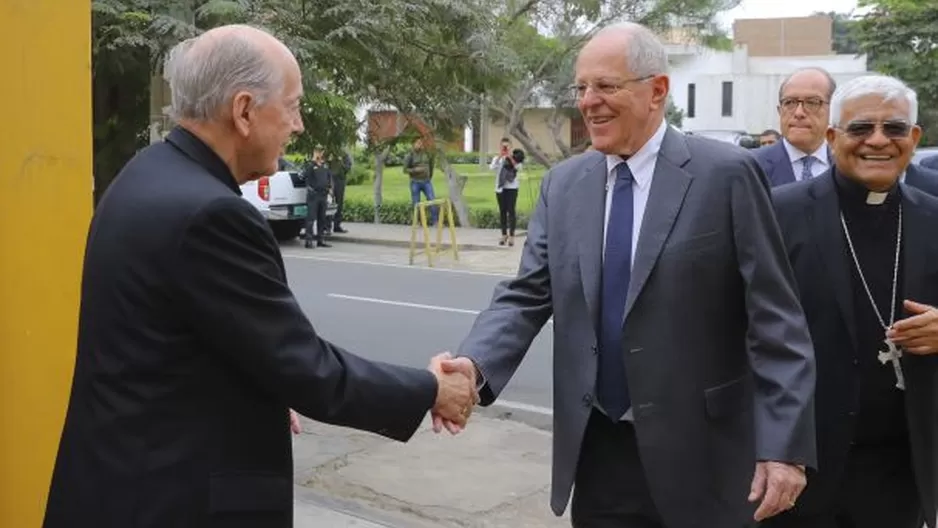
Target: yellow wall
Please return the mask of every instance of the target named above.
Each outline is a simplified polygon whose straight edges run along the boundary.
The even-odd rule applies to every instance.
[[[5,72],[0,87],[4,132],[0,138],[0,528],[34,528],[41,524],[51,474],[67,402],[75,351],[81,260],[92,203],[91,85],[90,76],[90,0],[0,0],[0,71]]]

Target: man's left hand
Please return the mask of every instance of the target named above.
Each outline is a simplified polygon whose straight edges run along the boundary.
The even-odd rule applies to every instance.
[[[797,499],[806,485],[805,467],[780,462],[768,461],[761,461],[757,463],[749,497],[750,502],[762,501],[755,513],[754,520],[761,521],[794,507]]]
[[[907,352],[918,355],[938,354],[938,308],[909,300],[905,300],[903,304],[905,309],[911,316],[895,323],[887,332],[887,337]]]

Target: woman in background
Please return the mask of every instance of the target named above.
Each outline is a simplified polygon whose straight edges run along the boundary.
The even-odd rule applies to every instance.
[[[499,211],[501,238],[498,245],[513,246],[516,226],[516,206],[518,197],[519,183],[518,175],[524,160],[524,153],[519,149],[511,149],[512,144],[510,138],[501,138],[500,153],[493,158],[490,164],[490,169],[495,171],[496,177],[496,195]]]

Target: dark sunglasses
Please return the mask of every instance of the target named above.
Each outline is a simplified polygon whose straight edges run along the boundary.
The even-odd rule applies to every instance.
[[[873,135],[877,128],[880,127],[884,136],[890,139],[902,139],[909,136],[912,126],[909,122],[900,120],[890,120],[879,123],[868,121],[852,121],[842,128],[845,134],[854,139],[865,139]]]

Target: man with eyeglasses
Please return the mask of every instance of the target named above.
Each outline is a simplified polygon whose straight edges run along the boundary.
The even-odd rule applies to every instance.
[[[938,499],[938,306],[938,238],[933,235],[938,214],[938,199],[900,181],[903,171],[916,172],[909,161],[922,132],[916,123],[917,94],[894,77],[872,75],[856,78],[842,85],[831,98],[831,123],[825,135],[832,148],[834,167],[817,178],[775,188],[773,199],[814,345],[818,371],[815,406],[817,429],[818,473],[809,473],[807,488],[793,509],[763,523],[763,528],[921,528],[924,522],[934,528]]]
[[[569,503],[574,528],[740,528],[793,506],[806,481],[804,466],[814,464],[813,351],[763,173],[748,151],[725,142],[680,133],[664,121],[670,85],[666,48],[650,29],[630,22],[600,30],[580,51],[576,60],[574,93],[594,148],[554,166],[542,181],[540,194],[529,224],[517,276],[498,285],[488,308],[480,313],[454,359],[440,364],[445,369],[458,369],[476,379],[482,405],[492,405],[516,371],[533,340],[551,317],[554,324],[554,438],[551,507],[560,516]]]
[[[797,70],[783,81],[779,90],[778,112],[780,121],[782,141],[759,148],[753,152],[769,179],[773,187],[815,177],[829,169],[831,163],[829,151],[825,138],[825,132],[829,118],[829,102],[837,84],[828,72],[820,68],[811,67]]]

